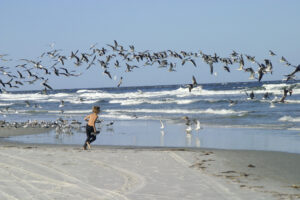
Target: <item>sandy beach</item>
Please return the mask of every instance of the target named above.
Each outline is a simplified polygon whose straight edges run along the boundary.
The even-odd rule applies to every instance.
[[[300,199],[300,172],[299,168],[300,160],[300,155],[274,152],[248,151],[236,151],[205,149],[179,148],[139,148],[104,146],[93,146],[91,150],[83,151],[81,146],[69,145],[39,145],[2,143],[0,150],[0,199],[128,199],[264,199]]]
[[[238,1],[234,0],[218,1],[181,0],[147,1],[134,0],[126,1],[77,0],[51,1],[6,1],[0,3],[0,139],[0,200],[300,200],[300,34],[300,0],[281,1],[267,0]]]

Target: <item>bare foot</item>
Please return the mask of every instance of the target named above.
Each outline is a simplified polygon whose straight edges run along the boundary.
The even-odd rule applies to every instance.
[[[88,149],[91,149],[90,143],[88,141],[87,143]]]

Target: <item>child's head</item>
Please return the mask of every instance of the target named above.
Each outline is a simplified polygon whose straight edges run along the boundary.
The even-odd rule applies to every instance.
[[[93,112],[97,114],[100,112],[100,107],[98,106],[93,106],[92,109]]]

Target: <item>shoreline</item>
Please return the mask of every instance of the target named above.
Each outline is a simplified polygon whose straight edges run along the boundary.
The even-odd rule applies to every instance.
[[[209,151],[222,151],[231,152],[229,151],[236,152],[256,152],[279,153],[297,155],[299,155],[300,157],[300,153],[289,152],[277,151],[264,150],[240,149],[231,149],[217,148],[195,147],[187,147],[165,146],[145,146],[123,145],[106,145],[92,144],[93,149],[114,149],[135,150],[149,150],[156,151],[154,150],[161,151],[186,151],[190,152]],[[78,144],[59,144],[37,143],[28,143],[16,141],[9,141],[5,139],[8,137],[0,137],[0,142],[1,146],[5,147],[9,147],[11,146],[15,147],[19,146],[21,147],[32,146],[36,148],[41,147],[54,148],[58,147],[62,148],[69,147],[74,147],[72,148],[78,147],[80,148],[84,145]]]
[[[123,145],[105,145],[91,144],[92,148],[98,150],[105,149],[136,150],[149,150],[156,151],[154,150],[161,151],[185,151],[189,152],[210,151],[216,151],[237,152],[258,152],[275,153],[289,154],[296,155],[300,155],[299,153],[287,152],[277,151],[259,150],[237,149],[227,149],[217,148],[195,147],[187,147],[165,146],[145,146]],[[36,143],[27,143],[15,141],[8,141],[3,138],[0,137],[0,142],[1,146],[6,147],[16,147],[20,146],[21,147],[32,146],[35,148],[43,147],[50,148],[64,148],[69,147],[76,148],[76,147],[80,148],[84,145],[78,144],[58,144]]]
[[[101,134],[97,135],[97,140],[92,144],[95,146],[113,148],[137,148],[141,149],[146,148],[150,148],[166,149],[171,148],[196,149],[235,150],[242,150],[272,152],[283,152],[296,154],[300,154],[299,145],[299,140],[297,135],[293,134],[283,135],[285,134],[277,134],[268,130],[267,129],[266,134],[258,134],[254,131],[241,133],[240,129],[232,128],[223,129],[212,127],[207,127],[198,133],[189,134],[178,132],[171,132],[172,130],[162,134],[157,130],[151,131],[152,137],[149,137],[149,131],[133,133],[126,129],[124,130],[117,130],[117,133],[105,132],[101,132]],[[4,144],[6,143],[30,145],[76,145],[81,146],[86,139],[85,132],[76,132],[72,134],[58,134],[51,128],[4,128],[0,130],[0,143]],[[223,134],[218,134],[220,130]],[[268,137],[272,134],[273,137]]]
[[[35,127],[29,127],[25,128],[21,127],[16,128],[12,127],[1,127],[0,130],[0,139],[3,138],[3,139],[15,136],[33,135],[40,134],[45,134],[53,130],[53,128],[49,128]]]

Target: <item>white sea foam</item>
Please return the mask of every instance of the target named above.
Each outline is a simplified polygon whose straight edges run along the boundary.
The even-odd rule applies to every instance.
[[[196,102],[198,100],[190,99],[192,97],[202,97],[202,96],[214,98],[214,96],[222,96],[220,95],[229,96],[244,96],[244,90],[236,89],[238,90],[211,90],[203,89],[200,85],[191,91],[190,93],[187,87],[181,87],[177,89],[169,90],[171,89],[160,89],[160,91],[148,91],[146,90],[142,92],[138,90],[129,92],[119,92],[121,93],[113,92],[108,92],[101,90],[79,90],[74,93],[64,93],[62,92],[55,94],[44,95],[39,93],[13,94],[12,93],[6,94],[0,94],[1,101],[22,101],[29,100],[27,101],[46,102],[59,102],[62,100],[75,104],[84,103],[88,104],[92,104],[104,99],[110,101],[110,103],[119,103],[122,105],[138,105],[143,103],[156,104],[174,103],[179,104],[188,104]],[[288,85],[290,84],[264,84],[262,89],[255,90],[254,93],[257,94],[262,94],[266,92],[272,93],[275,95],[282,95],[283,93],[282,89],[285,87],[293,87],[293,94],[300,94],[300,85],[298,84]],[[79,101],[79,99],[84,99],[84,101]]]
[[[300,117],[296,117],[294,118],[290,116],[284,116],[278,119],[279,121],[292,122],[300,122]]]
[[[82,101],[78,99],[66,99],[65,102],[69,102],[73,104],[93,104],[97,102],[99,101],[97,100],[84,100]]]
[[[64,98],[72,96],[72,94],[68,93],[57,93],[55,94],[47,95],[48,97],[53,98]]]
[[[13,103],[0,103],[0,106],[8,106],[13,105]]]
[[[265,91],[263,90],[265,92],[269,92],[274,94],[277,95],[282,95],[283,93],[283,89],[286,88],[291,88],[293,89],[293,93],[294,95],[296,94],[300,94],[300,85],[299,83],[293,84],[289,84],[284,83],[280,84],[263,84],[262,87],[265,88]]]
[[[204,110],[196,110],[178,109],[133,109],[115,110],[106,110],[106,112],[110,112],[112,113],[116,112],[121,113],[157,113],[176,114],[206,114],[225,115],[230,115],[234,114],[235,115],[240,114],[244,114],[248,112],[246,111],[236,111],[229,109],[216,109],[218,110],[210,109],[211,108]]]
[[[272,90],[281,90],[286,87],[290,86],[290,84],[283,83],[281,84],[263,84],[262,87],[269,91]]]
[[[286,103],[296,104],[300,104],[300,100],[285,100]]]
[[[84,114],[91,113],[91,109],[87,110],[64,110],[63,114]],[[61,113],[61,110],[52,110],[47,112],[52,113],[56,113],[54,114],[58,113]]]
[[[83,90],[79,90],[75,93],[89,93],[102,92],[101,90],[93,90],[85,89],[81,89]]]
[[[111,114],[101,114],[101,118],[117,119],[122,120],[131,120],[142,119],[146,119],[145,117],[141,117],[137,118],[137,117],[131,115],[121,114],[115,114],[109,113]]]
[[[240,90],[206,90],[204,89],[200,91],[196,91],[192,90],[191,95],[196,96],[206,96],[223,95],[241,95],[239,94],[244,93]]]
[[[144,103],[153,104],[169,104],[173,103],[178,104],[190,104],[198,101],[200,100],[191,100],[187,99],[177,100],[169,98],[165,98],[167,99],[156,100],[148,99],[122,99],[112,100],[108,102],[112,104],[129,105],[139,105]]]
[[[17,100],[19,101],[24,100],[22,101],[29,100],[39,100],[46,99],[47,96],[46,95],[42,95],[37,93],[33,94],[32,93],[30,94],[14,94],[8,93],[10,94],[0,94],[0,99],[3,101],[11,101],[15,100],[15,101]]]
[[[184,99],[182,100],[175,100],[176,105],[177,104],[181,104],[179,105],[184,104],[190,104],[200,101],[198,100],[192,100]]]
[[[112,104],[128,105],[137,105],[141,104],[145,102],[143,99],[120,99],[116,100],[112,100],[108,102]]]

